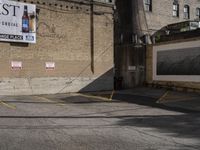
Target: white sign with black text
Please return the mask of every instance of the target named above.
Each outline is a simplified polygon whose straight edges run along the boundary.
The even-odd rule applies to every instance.
[[[0,0],[0,41],[16,42],[31,43],[36,43],[36,5],[31,4],[23,3],[7,0]]]
[[[54,70],[55,68],[55,62],[46,62],[45,64],[45,68],[48,70]]]
[[[11,68],[14,69],[22,69],[22,62],[20,61],[11,61]]]

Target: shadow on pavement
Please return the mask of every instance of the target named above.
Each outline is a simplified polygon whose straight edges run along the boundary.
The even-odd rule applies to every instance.
[[[117,124],[117,125],[124,126],[140,127],[150,128],[154,128],[159,131],[159,132],[168,134],[172,134],[173,137],[179,137],[196,138],[200,139],[200,119],[199,115],[191,114],[185,114],[183,115],[168,115],[148,116],[133,116],[129,118],[122,118]]]
[[[43,115],[35,116],[27,116],[29,115],[23,116],[0,116],[0,119],[6,118],[7,119],[37,119],[95,119],[94,121],[97,119],[118,119],[118,121],[110,122],[112,124],[102,125],[95,125],[101,127],[99,126],[105,127],[103,126],[123,127],[131,127],[146,128],[155,132],[153,129],[157,130],[160,133],[166,134],[175,138],[193,138],[200,139],[200,127],[199,129],[200,123],[200,119],[199,115],[195,114],[185,114],[181,115],[127,115],[119,116],[121,115],[103,116],[96,115],[88,116],[85,115],[81,116],[82,115],[74,116],[41,116]],[[68,126],[64,124],[63,125],[59,125],[64,127]],[[89,124],[86,126],[90,126]]]
[[[116,110],[110,110],[109,108],[103,111],[99,110],[94,113],[83,114],[79,115],[49,115],[23,115],[0,115],[0,119],[6,118],[5,119],[46,119],[87,119],[100,120],[98,119],[105,120],[110,120],[108,126],[121,127],[132,127],[145,128],[153,131],[156,130],[161,133],[169,135],[173,137],[193,138],[200,139],[200,114],[198,111],[194,111],[173,107],[163,106],[165,105],[156,103],[157,98],[152,98],[147,96],[131,95],[125,95],[116,93],[113,98],[115,100],[110,103],[124,103],[124,102],[136,104],[139,106],[130,106],[128,109],[123,109],[123,106],[117,105]],[[82,104],[80,105],[86,104],[89,108],[89,104],[100,103],[109,103],[109,101],[105,101],[92,98],[87,98],[80,96],[64,96],[57,99],[58,101],[62,100],[63,104]],[[152,115],[143,115],[145,114],[137,115],[133,115],[134,109],[143,109],[140,106],[146,106],[154,108],[158,108],[166,110],[171,110],[177,112],[184,112],[185,114],[163,115],[158,114]],[[127,110],[127,116],[124,112],[125,115],[121,115],[123,111],[126,112]],[[102,127],[107,126],[107,124],[103,124]],[[4,128],[4,126],[0,126],[0,128]],[[112,114],[116,112],[118,114]],[[21,103],[26,103],[25,101]],[[98,107],[103,107],[102,105]],[[65,129],[65,124],[63,126]],[[144,110],[147,111],[149,110]],[[91,125],[86,125],[89,126]],[[86,112],[87,113],[87,109]]]
[[[157,103],[158,99],[156,98],[154,98],[146,96],[133,95],[123,94],[116,94],[113,96],[113,100],[114,99],[125,102],[132,103],[140,105],[147,106],[154,108],[158,108],[167,110],[179,112],[186,113],[200,113],[198,110],[191,110],[184,108],[183,108],[176,106],[167,106],[161,103]]]
[[[100,103],[109,103],[107,102],[112,103],[122,103],[122,101],[117,100],[117,101],[115,100],[111,101],[107,100],[103,100],[97,97],[96,98],[92,97],[91,98],[82,96],[70,96],[72,97],[67,97],[59,99],[61,100],[65,103],[76,104],[85,104]]]
[[[125,103],[123,102],[135,104],[143,106],[146,106],[154,108],[158,108],[166,110],[179,112],[186,113],[200,113],[200,111],[196,110],[189,109],[180,107],[175,105],[174,106],[172,105],[168,106],[162,103],[157,103],[158,99],[159,98],[155,98],[147,96],[136,95],[130,94],[132,95],[126,94],[121,94],[115,93],[117,94],[114,94],[112,99],[111,101],[107,100],[102,100],[97,97],[98,98],[91,97],[90,99],[89,97],[85,98],[84,96],[77,96],[63,97],[58,100],[60,100],[64,103],[75,104],[81,104],[86,105],[96,103]],[[103,94],[101,96],[105,98],[108,98],[107,93],[105,97]]]

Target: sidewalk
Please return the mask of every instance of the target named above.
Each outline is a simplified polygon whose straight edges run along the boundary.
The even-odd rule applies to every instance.
[[[189,112],[200,112],[200,94],[196,93],[188,93],[173,91],[169,91],[165,89],[161,89],[151,88],[141,87],[143,88],[137,88],[126,90],[116,91],[115,90],[113,96],[111,91],[105,92],[89,93],[96,96],[98,96],[105,97],[109,99],[111,96],[113,100],[125,101],[131,103],[135,103],[141,105],[147,105],[149,106],[156,107],[178,111]]]
[[[177,108],[184,109],[189,111],[200,112],[200,94],[196,93],[188,93],[173,91],[169,91],[164,89],[146,88],[134,88],[136,89],[124,90],[120,91],[116,91],[116,93],[114,94],[121,95],[119,94],[132,96],[138,96],[145,97],[147,101],[151,101],[151,102],[159,104],[165,106],[173,108]],[[143,100],[144,98],[140,99]]]

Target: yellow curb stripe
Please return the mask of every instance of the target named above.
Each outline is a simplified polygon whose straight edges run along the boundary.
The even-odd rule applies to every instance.
[[[64,106],[66,105],[56,101],[54,101],[44,97],[38,96],[33,96],[36,98],[40,100],[42,100],[46,101],[50,103],[56,103],[56,105],[63,106]]]
[[[9,104],[5,103],[4,101],[0,100],[0,104],[1,104],[11,109],[16,109],[16,106]]]
[[[87,98],[91,98],[103,100],[107,101],[111,100],[108,98],[101,97],[99,96],[95,96],[82,94],[77,94],[79,95]]]
[[[109,100],[112,100],[113,96],[115,91],[113,90]]]
[[[164,98],[168,95],[169,91],[167,91],[158,99],[157,103],[161,102],[161,100],[162,102]]]
[[[32,96],[37,99],[46,101],[51,102],[55,102],[51,100],[40,96]]]

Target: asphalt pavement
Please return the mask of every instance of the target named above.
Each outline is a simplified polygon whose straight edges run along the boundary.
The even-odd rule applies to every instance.
[[[123,100],[124,98],[124,101],[130,101],[130,102],[135,100],[136,103],[144,103],[148,105],[151,105],[156,107],[160,107],[164,109],[168,109],[176,111],[181,111],[190,113],[191,112],[197,113],[200,112],[200,93],[184,92],[175,91],[171,90],[164,89],[150,88],[146,88],[142,87],[142,88],[129,89],[129,90],[116,91],[114,97],[117,99]]]
[[[186,97],[179,93],[174,93],[171,91],[153,89],[140,88],[129,90],[112,92],[92,93],[81,93],[31,96],[0,96],[0,150],[198,150],[200,146],[200,118],[198,109],[190,109],[182,107],[168,105],[174,97],[173,103],[182,102],[181,97],[186,99],[191,96]],[[198,93],[193,99],[198,102]]]

